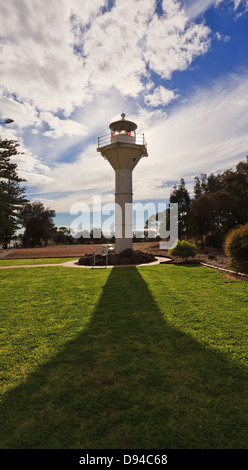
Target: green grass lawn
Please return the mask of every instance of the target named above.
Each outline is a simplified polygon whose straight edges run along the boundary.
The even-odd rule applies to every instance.
[[[216,271],[204,267],[161,265],[155,266],[93,270],[59,267],[0,270],[1,340],[1,371],[0,448],[101,449],[172,449],[176,448],[193,449],[248,448],[248,372],[247,368],[248,350],[248,282],[232,281]]]

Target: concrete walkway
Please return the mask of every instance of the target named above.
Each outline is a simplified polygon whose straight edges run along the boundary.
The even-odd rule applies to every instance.
[[[107,267],[105,266],[89,266],[79,265],[77,260],[71,260],[66,262],[53,264],[40,264],[20,265],[0,266],[0,269],[9,269],[22,268],[43,267],[50,267],[54,266],[71,267],[76,268],[97,269],[104,269]],[[108,265],[107,268],[128,267],[142,266],[146,266],[157,265],[161,263],[165,263],[171,261],[170,258],[158,257],[156,257],[156,261],[149,263],[141,264],[137,265],[133,264],[127,265]]]
[[[62,266],[68,267],[85,268],[95,269],[104,268],[104,270],[107,266],[107,268],[126,267],[142,266],[146,266],[157,265],[161,263],[161,262],[170,261],[170,259],[168,258],[156,257],[156,261],[149,263],[140,264],[136,265],[137,264],[122,265],[94,266],[88,266],[80,265],[77,263],[79,262],[74,260],[63,263]]]

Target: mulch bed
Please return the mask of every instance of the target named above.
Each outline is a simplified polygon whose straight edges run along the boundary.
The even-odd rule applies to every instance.
[[[154,262],[156,260],[155,255],[150,253],[146,253],[140,250],[126,249],[119,254],[111,253],[108,254],[108,264],[113,266],[126,265],[133,265],[131,264],[137,265],[141,264]],[[86,254],[78,260],[78,265],[91,266],[95,265],[98,266],[102,266],[106,264],[106,257],[99,255],[93,256],[95,255]]]

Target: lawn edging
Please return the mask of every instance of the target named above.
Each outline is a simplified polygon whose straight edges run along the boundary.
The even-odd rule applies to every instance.
[[[248,276],[247,274],[235,271],[229,270],[228,269],[217,266],[216,266],[209,264],[201,262],[200,261],[200,265],[210,268],[216,269],[222,271],[238,276],[242,276],[243,277],[248,278]]]

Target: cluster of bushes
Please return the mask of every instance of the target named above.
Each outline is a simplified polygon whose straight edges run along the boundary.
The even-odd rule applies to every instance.
[[[241,225],[237,228],[230,231],[227,236],[224,244],[224,248],[226,255],[230,258],[231,265],[234,269],[246,273],[248,272],[248,223],[244,225]]]
[[[189,242],[185,240],[181,241],[178,241],[176,245],[171,249],[169,250],[169,254],[176,257],[185,259],[186,260],[190,257],[195,257],[198,251],[198,249],[196,245]]]
[[[237,164],[235,170],[230,169],[218,174],[205,174],[195,177],[194,196],[191,200],[183,178],[181,178],[180,184],[174,186],[170,198],[170,203],[178,203],[178,234],[179,240],[195,238],[196,244],[201,246],[201,250],[206,246],[223,249],[230,260],[230,266],[236,270],[244,272],[248,272],[248,155],[246,161],[242,161]],[[170,252],[174,256],[178,256],[181,258],[194,257],[195,248],[186,242],[179,242],[177,246]]]
[[[230,231],[226,237],[224,245],[224,250],[230,261],[230,266],[237,271],[240,271],[244,273],[248,273],[248,222],[247,224],[238,226],[238,227]],[[196,245],[184,240],[177,242],[176,246],[169,250],[169,254],[177,257],[186,260],[190,257],[195,257],[198,251],[198,249]],[[208,258],[213,259],[216,257],[212,255],[209,255]]]

